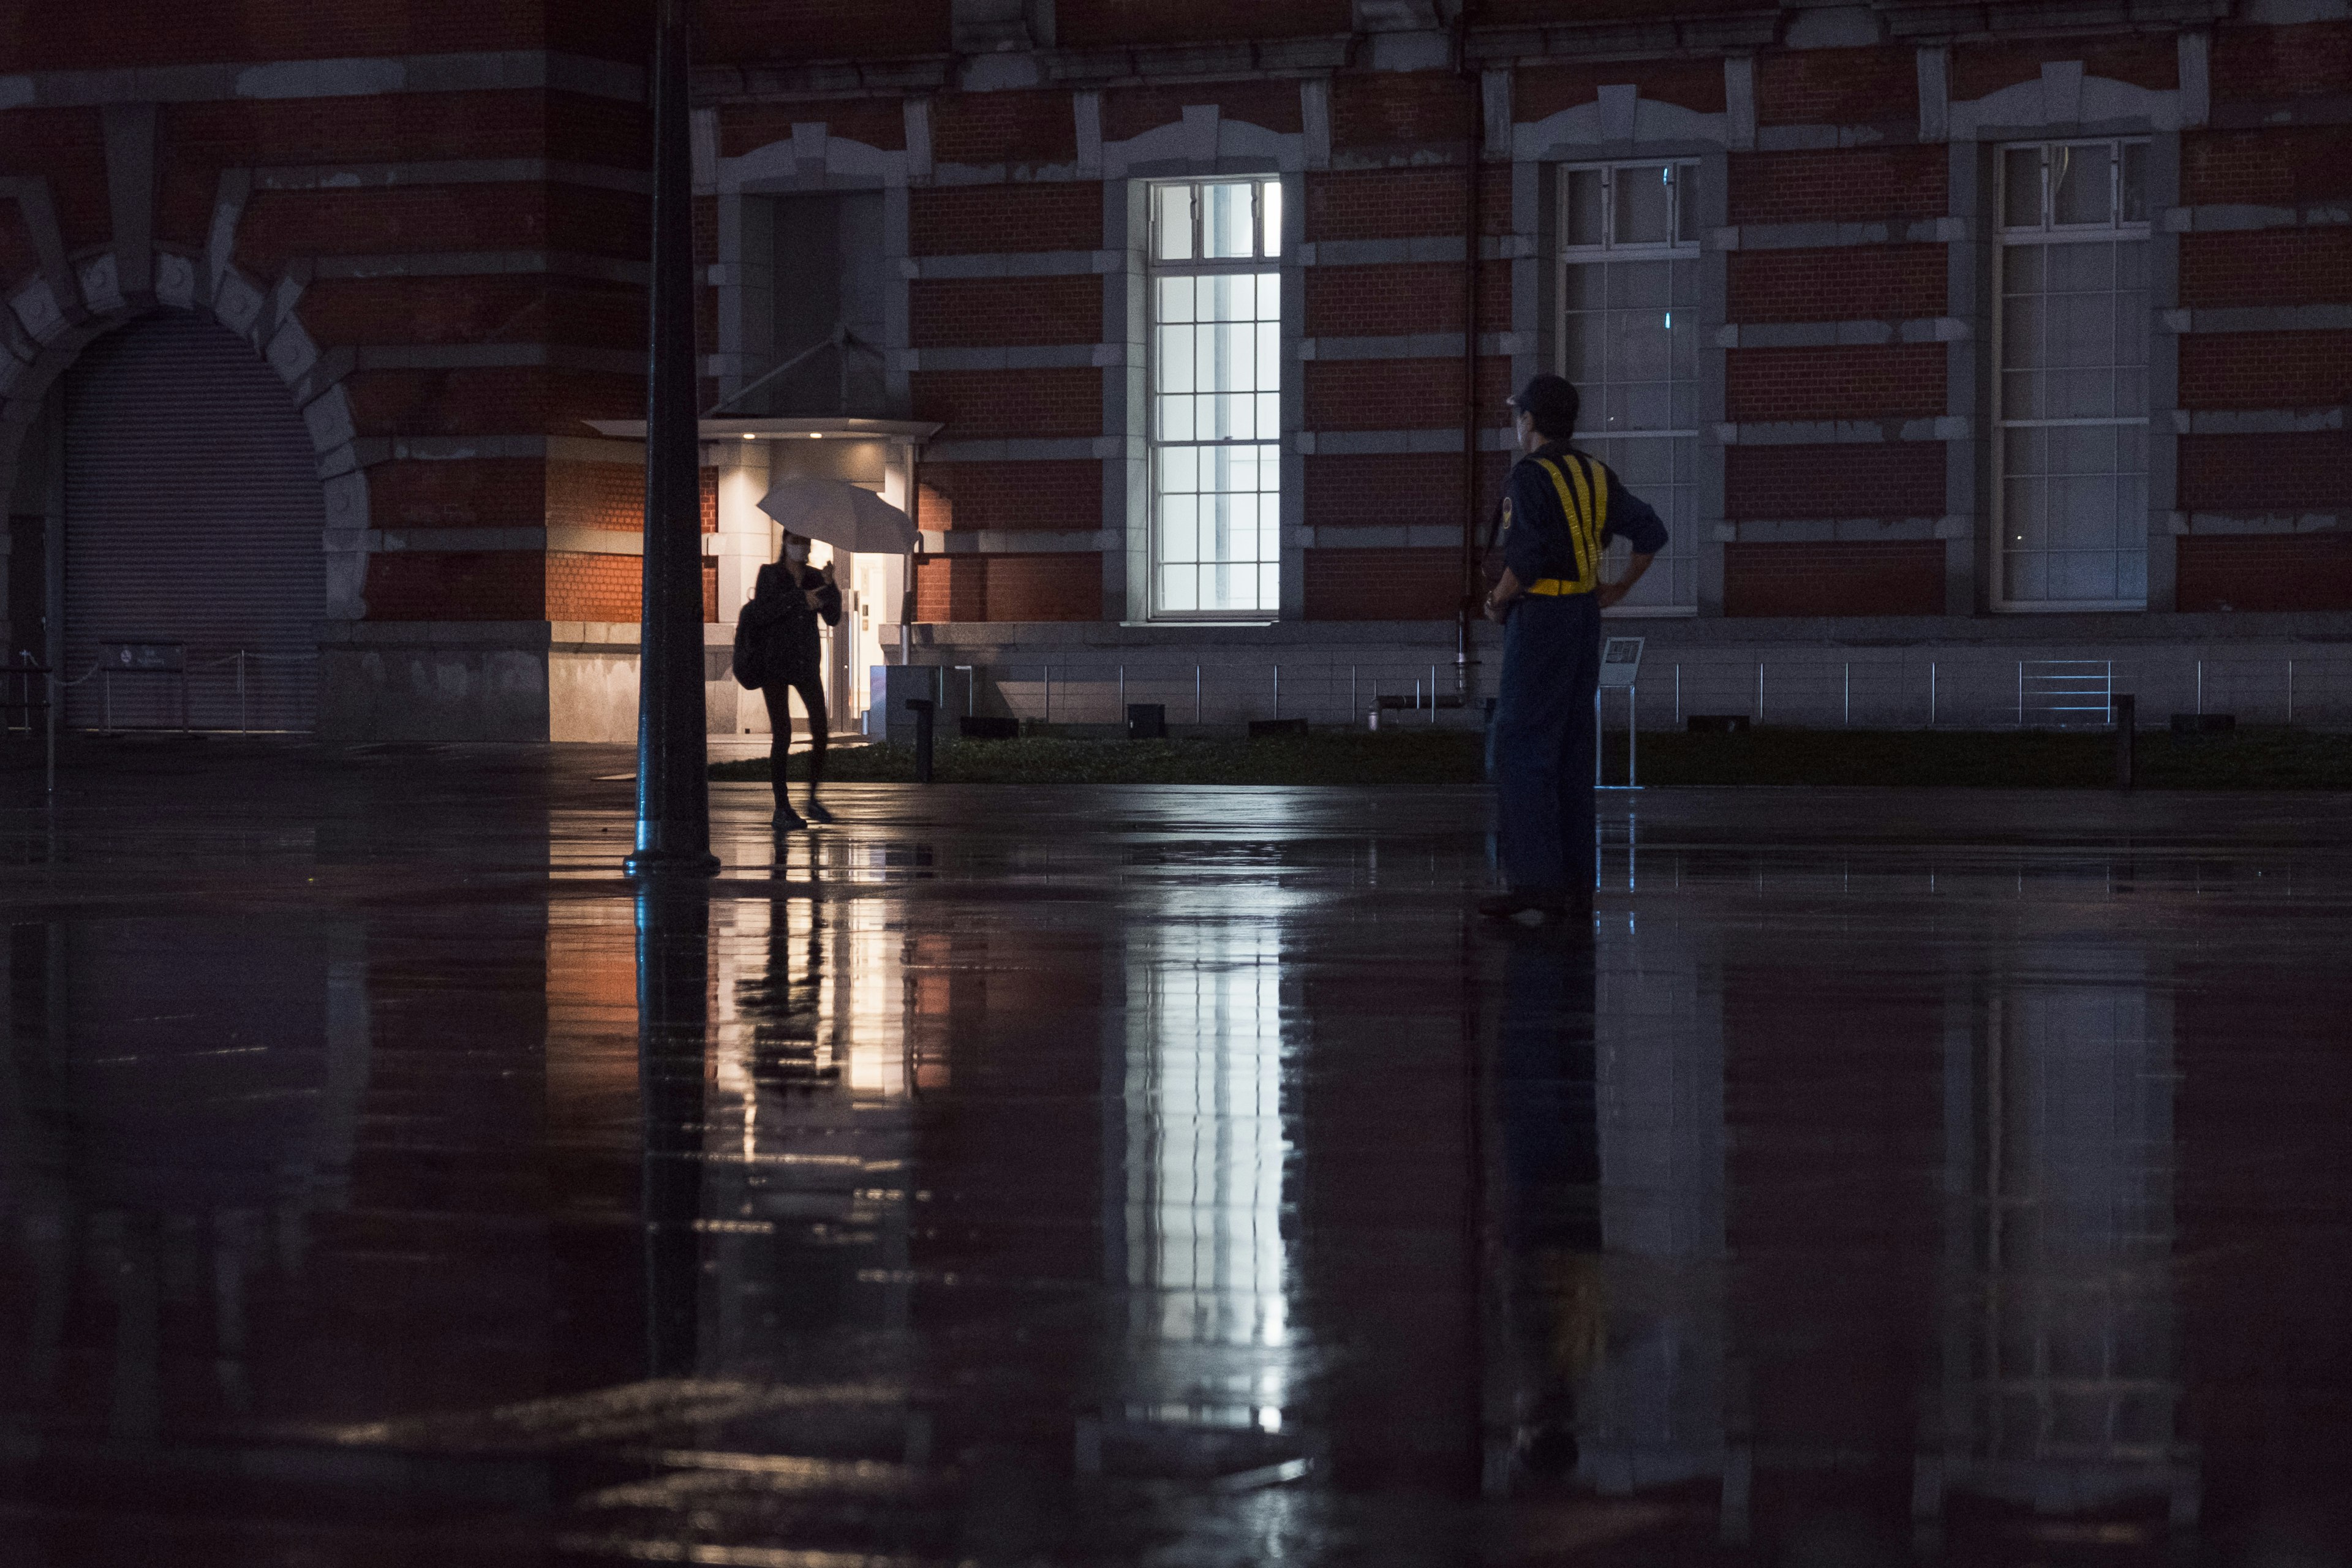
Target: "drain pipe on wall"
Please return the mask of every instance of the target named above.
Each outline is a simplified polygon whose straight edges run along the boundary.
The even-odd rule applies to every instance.
[[[1456,620],[1455,675],[1457,694],[1465,710],[1469,706],[1476,656],[1473,639],[1473,618],[1480,614],[1484,596],[1477,524],[1480,514],[1478,330],[1480,300],[1480,245],[1482,235],[1482,159],[1484,131],[1484,87],[1482,74],[1469,57],[1467,46],[1473,0],[1463,0],[1454,24],[1455,65],[1469,95],[1469,111],[1465,140],[1465,203],[1464,281],[1464,318],[1465,329],[1462,482],[1462,585]]]

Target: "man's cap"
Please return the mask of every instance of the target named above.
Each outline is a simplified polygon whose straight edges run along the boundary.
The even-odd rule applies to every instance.
[[[1538,430],[1562,437],[1572,432],[1581,401],[1574,385],[1564,377],[1549,372],[1533,375],[1519,391],[1507,400],[1511,406],[1532,416]]]

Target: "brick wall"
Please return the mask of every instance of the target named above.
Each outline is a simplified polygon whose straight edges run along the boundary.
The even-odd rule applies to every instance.
[[[2177,540],[2178,607],[2180,611],[2313,612],[2352,610],[2352,532],[2257,536],[2187,536]]]
[[[721,155],[734,158],[765,146],[792,140],[795,123],[823,122],[830,134],[882,150],[899,150],[905,147],[905,109],[898,99],[865,100],[822,100],[727,105],[717,117]]]
[[[1025,279],[924,279],[909,284],[910,338],[914,347],[1091,344],[1100,340],[1103,327],[1103,279],[1097,275]]]
[[[1095,553],[1054,553],[1050,554],[997,554],[986,557],[986,618],[992,621],[1095,621],[1102,618],[1102,560]]]
[[[1181,121],[1186,106],[1215,105],[1222,118],[1243,121],[1285,134],[1303,130],[1303,108],[1298,84],[1285,78],[1268,80],[1191,83],[1177,87],[1124,87],[1104,92],[1101,126],[1107,141],[1126,141],[1158,127]]]
[[[588,419],[642,416],[644,402],[642,377],[526,367],[476,370],[361,371],[345,381],[357,426],[364,436],[451,436],[522,430],[552,430],[573,433]]]
[[[1276,5],[1263,0],[1057,0],[1055,13],[1057,37],[1065,46],[1080,48],[1179,43],[1205,40],[1345,34],[1352,28],[1352,11],[1348,0],[1286,0]]]
[[[536,621],[549,618],[549,573],[553,557],[517,552],[377,554],[370,558],[363,592],[371,621]],[[635,619],[634,597],[627,616],[568,616],[563,618]],[[633,558],[579,557],[583,560],[614,559],[635,564]]]
[[[2303,409],[2352,403],[2352,331],[2297,331],[2231,334],[2191,334],[2180,338],[2179,354],[2180,406],[2195,409]]]
[[[1076,126],[1070,94],[1050,90],[945,94],[932,101],[933,155],[936,163],[977,165],[1007,164],[1013,165],[1069,163],[1076,157]]]
[[[434,463],[394,462],[377,466],[369,475],[371,524],[381,529],[512,526],[516,519],[539,515],[547,506],[548,474],[545,464],[536,459],[467,459]]]
[[[952,254],[1098,249],[1104,240],[1103,187],[1093,183],[1058,182],[1046,184],[919,188],[908,192],[909,249],[917,256]]]
[[[1423,162],[1434,156],[1459,161],[1472,126],[1471,96],[1464,82],[1448,72],[1421,72],[1343,76],[1333,79],[1330,93],[1333,151],[1408,146],[1423,150]]]
[[[1390,169],[1310,173],[1307,177],[1306,234],[1311,242],[1461,235],[1465,226],[1468,183],[1461,168]],[[1488,166],[1480,169],[1482,231],[1492,235],[1511,232],[1511,196],[1508,168]]]
[[[1944,513],[1946,450],[1941,442],[1895,442],[1843,446],[1741,446],[1726,451],[1726,516],[1739,521],[1936,517]]]
[[[1633,85],[1643,99],[1677,105],[1701,113],[1720,113],[1726,110],[1726,91],[1722,64],[1715,59],[1673,61],[1614,61],[1592,65],[1549,65],[1523,67],[1515,73],[1513,87],[1514,117],[1523,121],[1539,121],[1565,109],[1597,100],[1601,85]]]
[[[919,622],[971,621],[1024,622],[1098,620],[1102,613],[1101,556],[1092,553],[999,554],[926,556],[918,563],[916,615]]]
[[[1904,123],[1916,129],[1917,119],[1916,57],[1913,50],[1899,47],[1785,51],[1767,55],[1759,61],[1756,84],[1758,120],[1761,125]]]
[[[1858,320],[1899,321],[1943,316],[1948,294],[1948,262],[1946,247],[1908,245],[1812,250],[1768,250],[1733,253],[1728,258],[1728,319],[1738,322],[1784,322]]]
[[[1318,430],[1416,429],[1460,426],[1463,413],[1463,363],[1457,357],[1440,360],[1316,361],[1304,365],[1304,388],[1307,421]],[[1507,360],[1489,359],[1480,361],[1481,409],[1500,408],[1510,392]]]
[[[1096,459],[1048,461],[929,463],[921,467],[925,508],[923,527],[1001,530],[1094,531],[1103,527],[1102,464]]]
[[[2352,232],[2339,227],[2187,235],[2180,239],[2180,302],[2188,308],[2202,308],[2352,302]]]
[[[543,615],[547,619],[635,623],[640,619],[644,565],[639,556],[551,552],[546,558],[546,608]],[[706,589],[706,620],[710,619],[710,593]]]
[[[1838,616],[1943,614],[1945,546],[1938,541],[1821,543],[1734,543],[1725,546],[1725,614],[1738,616]]]
[[[1372,336],[1461,331],[1464,316],[1464,269],[1457,264],[1420,263],[1354,267],[1318,267],[1306,277],[1306,332],[1317,336]],[[1508,330],[1510,316],[1510,263],[1498,261],[1482,264],[1480,280],[1481,329],[1487,331]]]
[[[2181,181],[2183,201],[2189,204],[2237,204],[2294,206],[2352,195],[2352,126],[2276,127],[2258,131],[2186,132],[2183,136]]]
[[[918,417],[951,426],[957,438],[1094,437],[1101,433],[1103,417],[1101,372],[1089,368],[1008,372],[919,372],[911,377],[913,399]]]
[[[878,13],[829,0],[697,0],[698,47],[704,58],[750,63],[782,59],[823,59],[947,53],[952,47],[951,0],[895,0],[887,14],[887,26],[876,26]]]
[[[1729,158],[1729,216],[1734,225],[1811,222],[1862,222],[1927,219],[1944,216],[1948,211],[1948,158],[1943,146],[1925,146],[1736,153]]]
[[[922,623],[985,620],[985,555],[938,556],[921,556],[916,563],[916,619]]]
[[[2041,79],[2042,61],[2081,60],[2085,77],[2100,77],[2164,91],[2178,87],[2178,51],[2172,34],[2150,32],[2142,34],[2086,35],[1962,44],[1954,49],[1951,67],[1951,94],[1955,100],[1972,100],[2017,83]]]
[[[1456,455],[1437,453],[1348,456],[1310,456],[1305,459],[1305,521],[1314,527],[1460,525],[1462,504],[1461,458]],[[1498,495],[1501,478],[1496,474],[1493,487]]]
[[[1463,584],[1461,556],[1457,551],[1440,549],[1318,549],[1305,552],[1305,616],[1311,620],[1450,620],[1457,614]]]
[[[642,527],[646,479],[641,466],[619,463],[549,462],[544,467],[545,512],[547,526],[637,531]]]
[[[1860,420],[1931,417],[1943,413],[1946,402],[1946,349],[1940,342],[1860,347],[1737,349],[1727,356],[1727,414],[1739,422]]]
[[[2340,510],[2352,501],[2352,437],[2340,430],[2312,433],[2224,436],[2193,435],[2179,438],[2179,503],[2183,510],[2237,514],[2293,514]]]
[[[2215,100],[2261,104],[2315,94],[2340,94],[2352,76],[2352,22],[2326,21],[2281,26],[2224,26],[2217,30],[2210,64],[2210,89]]]

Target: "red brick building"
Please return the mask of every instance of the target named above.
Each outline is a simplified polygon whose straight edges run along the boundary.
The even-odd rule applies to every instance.
[[[2326,647],[2351,632],[2352,395],[2352,17],[2338,0],[2148,0],[2129,5],[1622,0],[928,0],[902,6],[703,0],[698,43],[713,655],[771,538],[752,503],[774,472],[814,467],[920,503],[910,658],[982,667],[981,700],[1034,713],[1052,668],[1063,717],[1108,717],[1112,669],[1180,716],[1198,664],[1205,719],[1285,710],[1334,719],[1419,675],[1452,691],[1465,552],[1507,466],[1505,388],[1549,367],[1585,385],[1587,438],[1667,515],[1676,542],[1624,613],[1693,682],[1774,664],[1772,718],[1834,717],[1828,669],[1864,688],[1856,721],[1915,722],[1924,666],[1941,665],[1942,720],[2000,720],[2019,661],[2096,658],[2150,708],[2187,706],[2192,663],[2247,717],[2273,717],[2303,657],[2303,717],[2328,716]],[[181,640],[199,721],[229,722],[234,690],[267,723],[353,735],[624,737],[633,703],[646,203],[643,0],[561,7],[414,0],[366,17],[293,7],[37,8],[0,22],[0,486],[9,494],[8,644],[80,675],[113,640]],[[837,714],[864,705],[866,665],[899,658],[900,563],[853,562],[858,631],[836,651]],[[142,721],[166,681],[75,687],[76,720]],[[712,682],[714,728],[740,729],[731,686]]]

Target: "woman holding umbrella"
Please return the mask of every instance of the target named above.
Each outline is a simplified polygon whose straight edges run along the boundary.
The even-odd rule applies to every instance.
[[[761,567],[751,600],[744,607],[740,622],[749,635],[758,638],[761,687],[772,729],[772,762],[775,826],[788,830],[833,820],[816,796],[826,757],[829,719],[821,676],[819,621],[829,626],[840,624],[843,602],[831,563],[817,570],[808,565],[811,543],[807,537],[786,531],[779,561]],[[810,730],[810,773],[805,817],[789,805],[786,773],[791,734],[788,690],[799,693]]]

